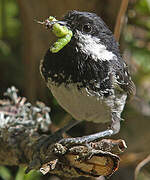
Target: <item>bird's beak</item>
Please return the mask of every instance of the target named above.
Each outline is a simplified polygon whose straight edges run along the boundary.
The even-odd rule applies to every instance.
[[[67,22],[63,21],[53,21],[52,20],[53,24],[57,23],[61,25],[67,25]]]
[[[58,21],[60,20],[56,21],[58,20],[54,21],[50,21],[49,19],[44,20],[46,21],[42,21],[34,20],[35,22],[42,25],[48,29],[51,29],[54,24],[57,23],[63,26],[66,26],[67,24],[67,22],[63,21]]]

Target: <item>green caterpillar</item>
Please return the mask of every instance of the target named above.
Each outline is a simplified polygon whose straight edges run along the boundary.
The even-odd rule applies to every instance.
[[[60,38],[53,44],[53,45],[50,49],[51,52],[53,53],[57,53],[59,51],[65,46],[69,43],[73,35],[72,31],[70,30],[65,26],[63,26],[59,24],[57,22],[53,24],[52,27],[52,32],[58,37]],[[52,16],[51,15],[48,19],[50,22],[54,21],[58,21]]]

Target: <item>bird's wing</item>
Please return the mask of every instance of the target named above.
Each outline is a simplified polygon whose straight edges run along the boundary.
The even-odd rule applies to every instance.
[[[131,78],[131,76],[128,70],[128,65],[127,67],[126,63],[123,63],[123,68],[117,70],[116,73],[117,84],[118,84],[120,88],[124,90],[127,94],[130,100],[136,93],[136,88],[134,83]]]

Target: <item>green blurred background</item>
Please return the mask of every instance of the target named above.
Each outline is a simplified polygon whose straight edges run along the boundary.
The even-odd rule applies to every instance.
[[[34,22],[34,19],[43,20],[50,15],[56,16],[59,19],[69,10],[77,9],[76,10],[95,12],[102,17],[113,32],[116,20],[116,19],[120,6],[121,0],[59,0],[46,0],[42,1],[38,0],[0,0],[0,97],[9,86],[15,85],[19,89],[20,94],[28,98],[28,100],[34,104],[36,100],[41,100],[51,107],[51,117],[55,125],[62,126],[70,117],[58,104],[46,87],[40,76],[39,69],[39,64],[41,60],[53,39],[52,35],[42,27]],[[113,180],[122,180],[133,179],[135,166],[150,153],[150,148],[150,67],[150,0],[130,0],[120,40],[120,46],[122,55],[128,64],[135,83],[137,87],[137,94],[132,102],[127,103],[123,116],[126,121],[122,123],[121,133],[114,138],[122,138],[126,140],[128,145],[128,150],[122,157],[121,166],[118,172],[110,178]],[[24,169],[16,167],[0,167],[0,178],[6,180],[40,180],[44,179],[55,180],[63,179],[49,175],[43,176],[39,173],[34,172],[24,176]],[[89,123],[82,123],[81,125],[71,131],[72,135],[83,135],[83,131],[87,134],[100,130],[101,125],[99,126]],[[146,180],[150,179],[150,169],[148,165],[143,168],[139,176],[139,180]],[[83,180],[88,178],[79,178]]]

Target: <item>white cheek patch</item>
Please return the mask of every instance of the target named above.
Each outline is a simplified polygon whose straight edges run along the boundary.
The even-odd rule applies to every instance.
[[[93,37],[90,35],[85,35],[78,31],[77,30],[77,35],[79,39],[79,43],[78,41],[77,45],[80,51],[83,51],[81,52],[88,54],[86,55],[91,55],[95,61],[99,60],[104,61],[108,61],[112,60],[117,59],[116,55],[109,51],[108,51],[104,45],[100,44],[100,40],[97,38]]]

